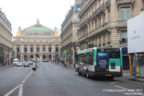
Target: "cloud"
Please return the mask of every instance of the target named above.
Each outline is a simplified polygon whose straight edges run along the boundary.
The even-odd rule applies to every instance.
[[[30,26],[36,23],[37,18],[41,19],[40,20],[40,23],[43,25],[53,29],[56,27],[59,29],[61,28],[61,25],[64,19],[67,12],[70,8],[70,6],[74,4],[74,0],[1,0],[0,6],[6,15],[8,19],[12,24],[12,29],[13,29],[12,33],[15,34],[19,26],[23,27],[22,28],[22,29],[26,27]]]

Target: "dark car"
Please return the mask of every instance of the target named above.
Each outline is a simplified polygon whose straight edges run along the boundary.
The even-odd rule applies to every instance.
[[[24,67],[30,67],[30,64],[28,62],[24,61],[23,64]]]

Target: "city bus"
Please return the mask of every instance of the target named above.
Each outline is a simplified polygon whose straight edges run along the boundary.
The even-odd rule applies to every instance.
[[[75,67],[79,75],[84,75],[88,78],[93,77],[107,77],[113,79],[113,77],[121,77],[122,75],[122,68],[123,64],[122,57],[122,52],[121,48],[110,48],[112,47],[108,48],[102,47],[101,48],[95,47],[96,48],[91,48],[83,50],[76,52],[76,63]]]

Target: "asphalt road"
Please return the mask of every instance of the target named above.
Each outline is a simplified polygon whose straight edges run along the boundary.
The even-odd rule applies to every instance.
[[[32,73],[31,71],[31,67],[26,68],[22,67],[17,67],[11,66],[13,67],[0,68],[0,96],[143,96],[144,90],[144,84],[143,82],[139,82],[128,80],[123,77],[113,79],[115,80],[99,79],[87,79],[86,77],[80,76],[73,70],[68,68],[64,68],[63,66],[57,64],[51,63],[39,63],[38,66],[36,73]]]

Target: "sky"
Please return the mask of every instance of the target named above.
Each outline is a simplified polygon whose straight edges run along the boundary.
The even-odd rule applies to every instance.
[[[36,20],[39,18],[41,24],[49,28],[54,30],[56,26],[58,29],[60,35],[60,31],[61,25],[64,20],[66,15],[70,9],[72,5],[73,5],[75,0],[0,0],[0,8],[2,8],[2,10],[6,15],[6,16],[11,23],[12,25],[12,32],[14,36],[18,30],[19,26],[23,29],[30,26],[34,24],[36,24]]]

